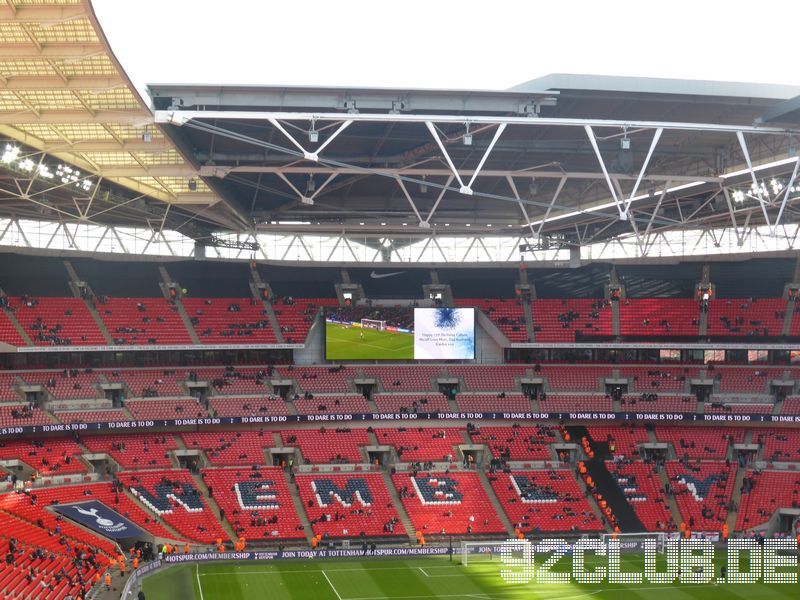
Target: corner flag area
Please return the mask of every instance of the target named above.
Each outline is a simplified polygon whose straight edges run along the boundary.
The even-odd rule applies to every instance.
[[[386,331],[381,331],[374,329],[355,327],[334,323],[326,322],[326,344],[328,360],[369,360],[382,359],[397,360],[414,358],[414,334]]]

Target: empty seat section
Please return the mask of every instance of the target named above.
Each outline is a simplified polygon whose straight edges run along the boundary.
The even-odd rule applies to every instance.
[[[620,407],[622,411],[643,412],[688,413],[695,413],[697,408],[697,401],[696,397],[688,395],[669,395],[652,392],[644,392],[640,395],[632,394],[626,394],[622,396]],[[708,405],[706,405],[706,412],[708,412]]]
[[[616,457],[620,457],[628,459],[635,459],[639,457],[639,445],[650,442],[649,436],[644,426],[637,425],[632,427],[628,426],[589,425],[587,429],[592,440],[597,443],[606,442],[611,453]]]
[[[126,401],[125,406],[133,415],[137,419],[149,420],[156,419],[190,419],[207,417],[208,413],[198,400],[191,398],[170,398],[168,399],[151,399]]]
[[[310,398],[301,397],[293,402],[299,414],[319,414],[332,413],[365,414],[371,412],[368,402],[363,395],[358,394],[324,395],[318,394]]]
[[[195,376],[197,381],[204,381],[213,387],[214,394],[231,395],[258,394],[265,394],[269,391],[267,387],[270,377],[266,369],[253,368],[242,368],[229,366],[224,368],[208,368],[190,369]]]
[[[63,423],[105,423],[130,421],[130,418],[123,409],[105,409],[101,410],[81,410],[59,411],[54,413],[57,419]]]
[[[375,367],[366,365],[362,370],[365,378],[372,378],[379,379],[383,385],[383,389],[387,392],[428,391],[436,388],[433,379],[444,375],[441,367],[416,366],[410,367],[384,366]]]
[[[628,298],[620,302],[620,332],[622,336],[649,337],[695,337],[699,335],[699,302],[691,298]]]
[[[336,538],[358,538],[362,533],[367,537],[383,537],[405,535],[405,530],[380,474],[355,472],[347,474],[336,474],[322,473],[311,475],[298,475],[295,479],[305,510],[315,534]]]
[[[219,431],[217,432],[185,432],[180,434],[186,448],[199,450],[203,452],[212,466],[229,466],[262,465],[266,464],[264,449],[274,446],[271,431]]]
[[[643,393],[688,392],[688,380],[698,376],[698,369],[690,367],[669,367],[663,366],[641,367],[619,366],[620,377],[628,379],[628,388],[629,392]]]
[[[361,454],[360,447],[372,444],[365,429],[331,429],[321,430],[284,430],[280,432],[284,446],[299,448],[306,462],[321,464],[338,463],[363,463],[364,459]]]
[[[68,346],[106,345],[106,341],[83,300],[79,298],[43,298],[31,299],[15,298],[11,301],[14,308],[15,317],[36,346],[70,345]]]
[[[280,398],[270,397],[224,397],[220,396],[210,398],[210,406],[216,416],[221,417],[231,417],[281,415],[289,415],[289,410],[285,401]]]
[[[462,378],[466,384],[468,391],[480,391],[511,392],[517,389],[516,380],[526,375],[527,368],[522,366],[506,365],[476,366],[447,366],[447,372],[450,377]]]
[[[47,414],[37,407],[31,409],[28,404],[5,404],[0,406],[0,427],[12,427],[50,424],[53,422],[47,415]]]
[[[286,343],[303,343],[312,324],[323,307],[338,307],[338,300],[334,298],[298,298],[291,301],[287,298],[277,298],[273,304],[273,308]]]
[[[16,387],[19,383],[16,373],[0,372],[0,402],[20,403],[23,399],[17,391]]]
[[[553,460],[553,456],[549,445],[558,441],[555,434],[551,428],[544,425],[533,427],[482,427],[471,432],[472,441],[476,444],[486,444],[494,457],[503,459],[507,461],[534,460]]]
[[[40,371],[25,373],[23,378],[28,385],[41,385],[56,399],[62,400],[77,399],[102,398],[103,396],[98,385],[100,381],[97,374],[92,371],[70,370],[71,371]]]
[[[392,478],[416,532],[421,532],[425,537],[439,535],[464,535],[470,531],[475,534],[506,534],[504,527],[485,491],[477,474],[473,472],[418,472],[415,477],[413,473],[397,472]]]
[[[216,468],[202,470],[202,476],[205,483],[213,492],[214,499],[225,514],[225,518],[239,537],[243,536],[250,540],[296,540],[305,539],[305,534],[281,470],[273,467],[264,467],[256,470],[250,469]]]
[[[574,391],[598,391],[602,389],[601,380],[612,376],[611,367],[595,367],[575,366],[571,367],[559,366],[541,366],[534,376],[547,378],[550,392]]]
[[[582,395],[574,394],[548,394],[545,399],[539,399],[539,406],[542,411],[553,412],[581,412],[592,411],[611,412],[613,407],[611,398],[607,395],[595,394],[586,394]]]
[[[17,459],[31,466],[42,476],[86,473],[86,467],[78,458],[84,451],[70,438],[55,437],[44,440],[32,440],[10,439],[0,441],[0,459]]]
[[[699,427],[665,427],[656,427],[655,434],[658,441],[672,444],[678,457],[682,458],[710,460],[715,459],[725,459],[729,448],[729,443],[742,443],[744,436],[744,430],[730,427],[715,427],[711,428]]]
[[[736,530],[748,530],[768,522],[779,508],[785,508],[792,509],[797,508],[800,495],[800,474],[786,471],[768,471],[748,471],[744,477],[741,500],[738,511]]]
[[[788,415],[800,415],[800,396],[790,396],[785,399],[781,408],[781,414]]]
[[[612,336],[612,310],[610,305],[605,299],[573,299],[538,299],[532,301],[532,307],[535,342],[573,342],[582,337],[603,336]]]
[[[509,473],[496,473],[488,476],[492,486],[504,510],[514,526],[525,533],[546,532],[575,532],[602,531],[603,527],[586,499],[572,472],[565,470],[515,471]]]
[[[276,343],[277,341],[263,303],[252,298],[183,298],[182,302],[202,343],[207,344],[235,344]]]
[[[716,397],[712,396],[712,403],[706,402],[704,410],[705,414],[772,414],[774,406],[772,399],[767,397],[760,402],[755,399],[751,401],[739,399],[736,401],[726,401],[724,397]]]
[[[229,536],[223,529],[221,525],[206,503],[205,499],[198,489],[190,473],[184,470],[166,470],[162,471],[124,472],[118,474],[119,480],[152,512],[157,515],[178,532],[191,540],[206,544],[213,543],[217,539],[227,540]]]
[[[460,298],[455,300],[455,307],[474,307],[484,312],[511,342],[528,342],[528,337],[526,329],[524,312],[521,304],[515,300],[491,299],[476,299]]]
[[[164,298],[104,298],[105,302],[96,306],[99,313],[115,344],[122,345],[171,344],[192,344],[192,339],[174,303]]]
[[[709,375],[719,380],[720,392],[725,393],[738,393],[749,392],[757,394],[764,394],[769,393],[769,386],[772,379],[779,379],[783,369],[727,367],[717,367],[714,372]]]
[[[727,299],[717,298],[709,302],[708,319],[708,336],[760,337],[781,335],[787,305],[787,301],[779,298]]]
[[[4,310],[0,310],[0,341],[7,344],[18,347],[27,345],[26,343]]]
[[[470,412],[507,412],[522,413],[531,411],[531,402],[521,393],[510,392],[501,397],[496,394],[458,394],[456,399],[459,410]]]
[[[396,428],[376,429],[375,434],[380,445],[392,446],[396,449],[400,462],[445,462],[452,461],[457,455],[457,446],[464,443],[460,430],[455,428],[424,427],[414,427],[410,428]]]
[[[184,396],[188,393],[182,388],[181,383],[187,380],[186,370],[166,369],[130,369],[119,371],[108,371],[104,373],[110,383],[122,383],[128,386],[132,397],[175,397]]]
[[[728,510],[736,474],[736,467],[720,463],[692,461],[688,463],[673,461],[667,461],[666,470],[680,512],[684,520],[693,531],[720,531],[727,518]]]
[[[450,407],[447,398],[444,394],[431,392],[432,393],[406,394],[377,394],[372,397],[380,413],[381,412],[402,412],[406,413],[423,412],[449,411]]]
[[[343,393],[351,391],[348,380],[355,376],[355,372],[352,368],[340,367],[290,367],[278,367],[275,377],[279,379],[295,379],[303,392],[308,391],[314,393]]]
[[[122,434],[83,436],[80,441],[93,453],[106,453],[118,463],[123,469],[142,469],[169,468],[173,466],[168,452],[177,449],[177,445],[171,434]]]
[[[754,429],[752,438],[753,442],[761,445],[763,449],[763,459],[772,462],[800,462],[800,432],[795,429]]]

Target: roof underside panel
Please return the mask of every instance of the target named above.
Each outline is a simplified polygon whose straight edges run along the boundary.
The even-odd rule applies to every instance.
[[[125,198],[139,197],[151,203],[144,222],[130,211],[101,209],[96,213],[97,223],[120,224],[150,223],[159,212],[168,218],[169,205],[205,208],[203,218],[194,224],[212,229],[225,229],[233,224],[225,207],[187,164],[184,158],[152,123],[152,114],[117,62],[98,24],[89,0],[16,0],[0,5],[0,147],[4,153],[7,144],[16,148],[17,159],[0,164],[0,189],[10,200],[19,189],[39,189],[52,188],[29,163],[49,165],[51,174],[59,163],[70,165],[111,193],[120,195],[120,203],[128,202]],[[75,204],[67,190],[49,189],[48,203],[61,208],[60,218],[70,220],[69,208]],[[184,222],[197,211],[175,208],[175,223]],[[37,213],[18,210],[18,204],[5,202],[2,207],[14,206],[13,216],[31,217]]]

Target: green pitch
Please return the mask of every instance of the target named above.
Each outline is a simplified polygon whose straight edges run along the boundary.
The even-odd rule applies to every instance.
[[[364,360],[387,359],[391,360],[408,359],[413,359],[414,349],[414,334],[383,331],[346,326],[326,322],[326,358],[330,360]]]
[[[719,584],[691,585],[687,584],[626,586],[620,585],[582,585],[575,583],[556,585],[531,584],[509,585],[500,578],[498,560],[477,562],[464,567],[454,558],[452,563],[446,558],[430,558],[409,560],[393,559],[310,561],[289,561],[278,563],[223,563],[176,566],[145,579],[144,590],[148,600],[307,600],[421,600],[438,598],[488,600],[723,600],[731,599],[764,600],[797,599],[797,585],[785,584]],[[622,557],[622,569],[642,572],[642,556]],[[721,560],[717,560],[715,575],[719,575]]]

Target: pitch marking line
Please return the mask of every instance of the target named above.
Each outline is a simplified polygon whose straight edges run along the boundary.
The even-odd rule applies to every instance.
[[[267,569],[260,571],[240,571],[224,572],[200,573],[200,577],[209,576],[240,575],[284,574],[288,573],[293,574],[302,573],[307,574],[320,572],[313,569],[300,569],[288,570]],[[380,568],[366,568],[336,569],[336,572],[361,572],[384,571],[405,571],[410,567],[382,567]],[[457,569],[447,565],[431,565],[425,568],[429,571],[436,569]],[[452,575],[426,575],[429,577],[448,577]],[[460,572],[454,574],[460,574]]]
[[[462,573],[458,571],[449,574],[437,575],[432,575],[428,573],[425,569],[421,567],[416,567],[425,577],[432,578],[440,578],[457,577],[455,576],[461,577]],[[443,566],[435,567],[428,567],[428,569],[435,568],[443,568]]]
[[[200,595],[200,600],[204,600],[204,599],[201,582],[200,579],[199,566],[199,562],[196,566],[196,577],[199,591]]]
[[[341,596],[334,586],[333,584],[326,573],[325,570],[321,570],[321,572],[324,577],[328,583],[338,599],[339,600],[343,600]]]

